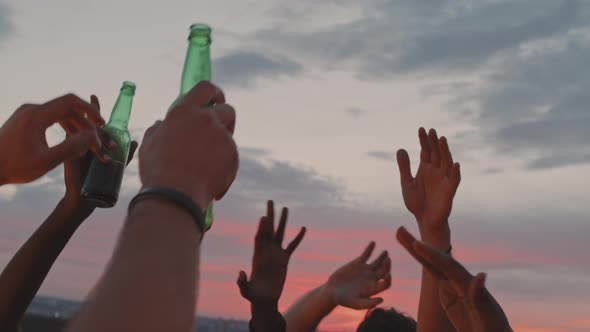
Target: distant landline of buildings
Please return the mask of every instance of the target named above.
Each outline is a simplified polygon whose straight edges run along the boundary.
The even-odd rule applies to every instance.
[[[79,310],[81,303],[76,301],[45,296],[36,296],[28,309],[22,325],[24,332],[62,332],[68,320]],[[248,322],[244,321],[216,318],[198,317],[195,330],[199,332],[248,332]]]

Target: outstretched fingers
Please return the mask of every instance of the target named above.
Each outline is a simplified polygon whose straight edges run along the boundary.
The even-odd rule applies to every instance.
[[[400,181],[402,186],[409,184],[413,179],[411,172],[409,155],[406,150],[400,149],[397,153],[397,161],[399,169],[400,175]]]
[[[441,153],[439,144],[439,140],[435,129],[430,129],[429,132],[428,138],[431,151],[431,159],[430,161],[432,165],[436,167],[440,167],[441,159]]]
[[[446,276],[439,269],[434,266],[429,262],[419,255],[417,254],[415,249],[414,244],[418,242],[411,233],[410,233],[403,227],[399,227],[396,235],[398,242],[405,248],[408,253],[429,271],[440,280],[445,280]]]
[[[306,232],[306,228],[304,227],[302,227],[300,231],[293,241],[287,246],[286,250],[289,255],[293,255],[292,254],[296,249],[299,245],[303,238]]]
[[[431,161],[431,147],[429,143],[428,135],[423,127],[422,126],[419,130],[419,139],[421,147],[420,160],[424,163],[430,163]]]
[[[451,175],[451,171],[453,164],[453,160],[448,144],[447,138],[443,136],[443,137],[440,138],[439,143],[441,155],[441,169],[444,175],[445,174],[449,179]]]
[[[287,208],[283,208],[282,210],[280,219],[278,227],[276,233],[275,237],[275,241],[280,245],[282,245],[283,240],[286,227],[286,225],[288,217],[288,210]]]
[[[383,302],[383,298],[359,298],[352,302],[350,306],[352,309],[361,310],[371,309],[377,306]]]
[[[358,258],[361,262],[366,263],[370,257],[371,256],[376,244],[374,241],[371,241],[367,247],[365,248],[363,252]]]
[[[392,278],[391,274],[388,273],[384,278],[377,281],[374,294],[377,294],[382,292],[390,288],[391,286]]]
[[[413,246],[415,254],[430,265],[429,269],[440,272],[448,280],[454,285],[466,291],[469,284],[473,277],[461,264],[448,255],[435,249],[428,245],[420,241],[414,241]]]
[[[237,284],[240,290],[240,292],[243,298],[248,299],[250,298],[248,283],[247,276],[245,272],[240,270],[239,275],[237,280]]]

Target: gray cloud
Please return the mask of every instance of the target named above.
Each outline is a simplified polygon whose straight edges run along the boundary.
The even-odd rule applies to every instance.
[[[324,176],[311,169],[296,166],[287,162],[274,160],[263,161],[247,156],[243,156],[240,161],[240,167],[237,178],[227,198],[227,204],[232,204],[236,206],[247,207],[263,204],[268,199],[273,199],[289,206],[307,206],[305,208],[344,205],[346,193],[345,188],[334,179]]]
[[[409,71],[423,68],[436,67],[446,70],[463,70],[470,69],[482,64],[491,57],[504,50],[517,48],[523,43],[542,38],[546,38],[575,27],[580,5],[577,1],[567,1],[562,2],[557,9],[552,9],[555,2],[540,1],[500,2],[482,6],[467,13],[452,17],[444,22],[433,26],[431,30],[406,43],[396,61],[399,69]],[[539,9],[544,9],[542,13],[538,13]]]
[[[497,153],[519,158],[527,169],[546,169],[590,162],[590,147],[587,143],[590,139],[590,113],[588,109],[590,102],[590,70],[585,63],[590,55],[590,41],[576,35],[561,40],[562,46],[542,49],[532,54],[505,60],[492,69],[480,86],[466,86],[464,90],[458,89],[458,96],[452,103],[449,109],[470,113],[469,117],[481,130],[470,135],[474,142],[479,141],[479,146],[493,146]]]
[[[226,86],[232,85],[249,87],[261,79],[277,79],[286,76],[296,76],[302,73],[303,66],[283,56],[275,56],[247,51],[237,51],[221,57],[213,61],[213,70],[215,74],[215,81]]]
[[[14,26],[11,20],[11,18],[10,14],[11,14],[10,10],[7,5],[1,2],[0,3],[0,42],[14,32]]]
[[[384,161],[390,162],[394,162],[397,160],[396,159],[393,152],[389,151],[369,151],[365,153],[367,154],[366,155],[370,157]]]
[[[479,129],[461,139],[469,139],[462,148],[470,150],[492,147],[497,154],[520,159],[523,167],[533,170],[553,168],[589,162],[590,148],[586,143],[590,138],[590,113],[586,110],[590,102],[590,70],[586,64],[590,54],[590,3],[574,0],[552,1],[548,0],[484,1],[465,2],[456,0],[436,1],[369,0],[363,3],[360,16],[349,22],[312,29],[295,29],[290,25],[279,25],[257,32],[255,37],[263,46],[272,44],[274,49],[283,50],[300,61],[333,69],[354,71],[361,79],[378,80],[402,74],[428,74],[429,84],[424,92],[427,97],[436,94],[452,98],[447,108],[463,119],[476,125]],[[281,11],[291,19],[305,25],[304,18],[312,14],[317,2],[303,1],[295,4],[281,6]],[[441,84],[432,82],[431,71],[451,73],[468,73],[477,78]],[[317,10],[327,10],[334,2],[317,3]],[[388,160],[387,154],[371,152],[367,155]],[[352,2],[345,2],[349,6],[359,5]]]
[[[355,69],[360,77],[366,79],[377,79],[390,77],[395,74],[426,70],[449,71],[461,71],[470,70],[486,63],[489,59],[506,51],[516,52],[523,44],[559,34],[587,23],[589,7],[573,0],[567,0],[557,3],[547,0],[495,1],[476,1],[468,3],[454,0],[442,1],[387,1],[371,0],[363,3],[362,16],[350,22],[325,27],[314,30],[305,29],[300,32],[289,25],[281,25],[259,31],[255,36],[263,45],[268,44],[302,58],[318,62],[328,68]],[[288,16],[299,15],[309,15],[306,5],[293,4],[290,11],[281,6],[283,12],[289,12]]]
[[[348,116],[355,118],[359,118],[367,114],[367,111],[358,107],[352,107],[348,109],[347,108],[346,112]]]
[[[231,207],[238,214],[264,203],[268,199],[275,199],[283,204],[291,206],[322,207],[344,205],[347,192],[345,188],[336,180],[318,173],[314,169],[294,165],[287,162],[269,159],[270,152],[264,149],[248,147],[240,147],[240,166],[236,180],[224,201],[223,206]],[[10,202],[3,203],[4,213],[32,217],[31,213],[48,213],[64,194],[65,190],[63,182],[63,167],[59,166],[40,180],[31,184],[18,186],[15,194]],[[126,171],[124,181],[124,189],[119,197],[120,201],[116,209],[101,210],[108,215],[118,215],[124,207],[135,192],[137,184],[138,174],[136,163],[132,163]],[[35,206],[34,212],[29,208]],[[37,218],[42,216],[33,215]]]

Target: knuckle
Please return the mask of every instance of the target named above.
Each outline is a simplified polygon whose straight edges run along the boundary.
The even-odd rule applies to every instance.
[[[73,93],[68,93],[62,96],[62,100],[65,102],[74,102],[80,99],[79,98],[79,97]]]
[[[214,116],[212,112],[209,110],[204,110],[206,111],[200,111],[195,113],[197,114],[196,116],[199,122],[203,123],[205,125],[212,125],[214,120]]]
[[[204,89],[208,90],[213,91],[216,89],[216,86],[212,83],[210,81],[204,80],[199,82],[198,82],[196,86],[197,89]]]

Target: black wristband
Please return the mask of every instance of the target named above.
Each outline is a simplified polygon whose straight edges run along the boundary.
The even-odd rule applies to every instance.
[[[197,227],[201,233],[201,240],[205,232],[205,221],[202,210],[190,197],[183,193],[173,189],[164,187],[144,187],[131,201],[129,204],[129,209],[131,209],[133,205],[144,198],[156,196],[163,198],[181,207],[189,213],[193,218]]]

